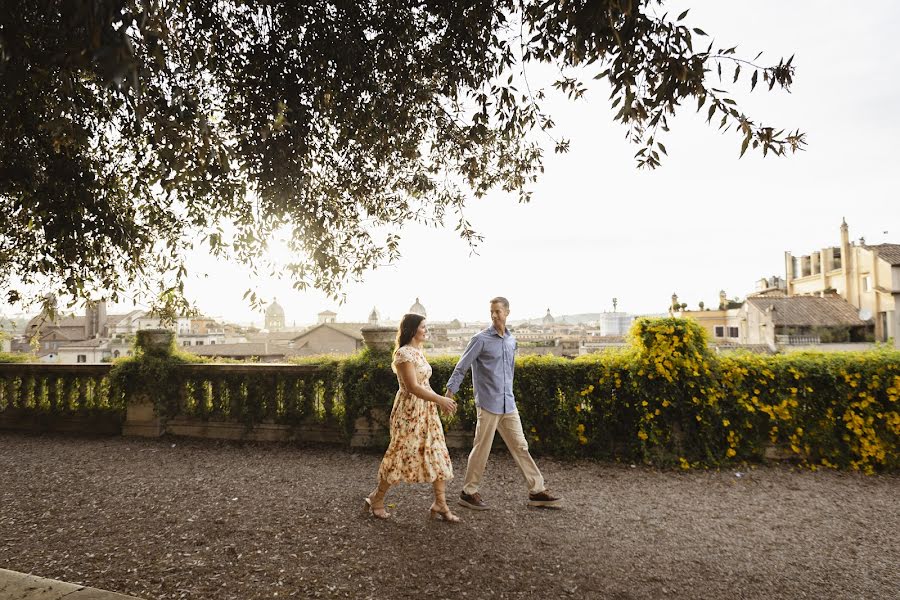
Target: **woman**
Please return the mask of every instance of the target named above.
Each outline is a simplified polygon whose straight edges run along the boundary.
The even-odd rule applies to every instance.
[[[416,314],[405,314],[398,329],[392,369],[397,374],[399,385],[390,417],[390,444],[380,464],[378,486],[365,500],[365,509],[378,519],[387,519],[390,515],[384,510],[384,498],[390,486],[400,482],[433,484],[434,502],[431,506],[429,518],[439,517],[448,522],[458,522],[459,518],[452,513],[446,503],[445,485],[454,475],[438,410],[450,415],[456,411],[455,400],[436,394],[430,387],[429,380],[432,370],[422,351],[427,332],[424,316]]]

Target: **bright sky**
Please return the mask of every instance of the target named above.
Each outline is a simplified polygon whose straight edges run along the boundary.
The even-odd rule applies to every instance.
[[[432,320],[488,320],[488,300],[498,294],[510,298],[513,319],[543,316],[548,306],[555,315],[611,310],[611,298],[619,299],[619,309],[633,313],[663,312],[673,291],[690,306],[716,304],[720,288],[732,296],[744,296],[761,276],[784,275],[784,252],[805,253],[838,243],[841,218],[846,217],[853,240],[865,235],[866,243],[900,242],[896,150],[900,127],[893,113],[900,104],[900,57],[895,36],[900,29],[900,2],[880,0],[858,4],[825,0],[726,2],[708,0],[667,4],[664,10],[675,15],[690,6],[686,22],[715,35],[716,48],[739,44],[739,55],[750,60],[762,49],[761,65],[795,53],[796,79],[791,93],[766,91],[761,84],[751,96],[743,80],[735,97],[748,116],[773,126],[806,131],[808,151],[784,158],[765,158],[750,151],[739,161],[740,138],[732,133],[721,135],[688,105],[670,124],[672,131],[663,140],[670,154],[656,171],[637,171],[632,157],[637,149],[624,140],[625,129],[612,121],[606,84],[595,86],[585,99],[573,104],[562,98],[550,107],[557,124],[556,135],[571,138],[571,152],[556,156],[548,145],[544,176],[534,188],[534,200],[526,206],[501,193],[470,202],[466,215],[484,239],[475,257],[452,230],[406,229],[401,248],[402,260],[368,274],[364,283],[347,287],[348,301],[340,306],[317,292],[293,292],[288,281],[251,281],[240,268],[198,257],[193,268],[209,275],[192,281],[187,291],[206,314],[232,321],[262,323],[262,314],[252,311],[241,296],[249,286],[284,306],[287,323],[312,323],[320,310],[336,310],[340,321],[365,321],[374,305],[384,317],[399,318],[419,296]]]

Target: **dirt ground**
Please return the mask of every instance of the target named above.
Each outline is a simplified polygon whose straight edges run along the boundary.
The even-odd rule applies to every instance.
[[[370,598],[795,598],[898,598],[900,593],[900,475],[863,476],[847,473],[798,471],[786,466],[720,471],[676,472],[604,463],[537,460],[552,489],[566,498],[561,510],[527,508],[522,478],[505,451],[492,455],[481,491],[493,510],[475,513],[453,505],[462,523],[427,522],[430,486],[407,485],[394,488],[387,497],[394,517],[384,522],[362,515],[362,498],[372,488],[380,456],[337,448],[231,443],[178,439],[81,438],[0,433],[0,567],[153,599]],[[465,470],[465,454],[454,454],[456,477],[448,487],[448,498],[458,496]]]

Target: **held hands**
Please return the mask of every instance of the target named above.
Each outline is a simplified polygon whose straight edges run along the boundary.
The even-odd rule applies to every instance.
[[[455,413],[457,409],[457,403],[450,397],[444,396],[440,396],[436,403],[441,411],[445,414],[449,415]]]

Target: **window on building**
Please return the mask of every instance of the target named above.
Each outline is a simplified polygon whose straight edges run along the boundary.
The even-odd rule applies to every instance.
[[[735,338],[739,337],[739,328],[737,327],[728,327],[728,337],[731,338]]]
[[[184,340],[182,343],[183,346],[190,346],[191,344],[190,340]]]
[[[722,326],[715,326],[714,331],[714,333],[715,337],[719,338],[724,337],[724,327]]]
[[[78,355],[77,356],[77,363],[85,363],[87,362],[87,358],[86,355],[80,354]]]
[[[120,352],[119,350],[115,350],[113,353],[113,357],[115,358],[119,358],[120,356]]]
[[[197,340],[195,343],[196,346],[200,346],[204,345],[204,341],[200,340]]]
[[[215,345],[216,341],[215,343],[215,340],[210,340],[210,345]]]
[[[865,291],[870,291],[872,288],[871,275],[867,275],[863,277],[862,282],[862,290]]]

